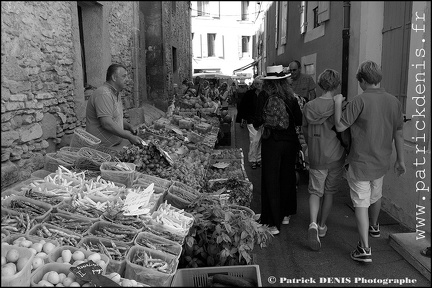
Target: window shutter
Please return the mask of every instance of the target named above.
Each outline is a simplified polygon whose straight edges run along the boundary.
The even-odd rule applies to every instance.
[[[220,2],[218,1],[209,1],[209,6],[210,16],[214,18],[220,18]]]
[[[208,34],[206,33],[204,34],[202,34],[202,56],[203,58],[207,58],[208,56]]]
[[[318,4],[318,23],[321,23],[325,21],[329,20],[330,12],[330,1],[319,1]]]
[[[242,37],[240,34],[238,37],[238,57],[241,58],[242,58]]]
[[[279,2],[275,2],[276,11],[275,16],[275,20],[276,18],[275,23],[275,48],[279,47],[278,46],[278,31],[279,27],[278,23],[279,19],[278,15],[279,9]]]
[[[201,34],[193,33],[193,56],[197,58],[201,58],[202,57],[201,44]]]
[[[224,35],[220,34],[217,34],[216,37],[216,56],[220,58],[224,58]]]
[[[280,26],[281,45],[285,45],[286,43],[287,26],[288,10],[288,2],[286,1],[284,1],[282,5],[283,5],[281,11],[281,28]]]
[[[197,5],[197,1],[190,1],[191,5],[191,15],[192,17],[196,17],[198,15],[197,12],[198,8]]]
[[[306,11],[306,1],[302,1],[301,3],[300,12],[300,30],[301,34],[303,34],[305,33],[307,28]]]

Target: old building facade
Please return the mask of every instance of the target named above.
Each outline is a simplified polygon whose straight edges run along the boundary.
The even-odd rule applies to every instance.
[[[86,101],[93,90],[105,81],[106,70],[111,63],[123,63],[127,68],[129,77],[127,87],[121,92],[126,118],[130,109],[148,104],[164,108],[172,92],[174,72],[181,75],[177,77],[191,77],[190,20],[190,1],[155,1],[157,5],[146,7],[139,1],[34,1],[1,1],[1,31],[2,35],[1,54],[2,59],[1,116],[2,123],[1,144],[1,166],[2,188],[20,180],[28,178],[33,171],[44,167],[44,154],[57,150],[60,145],[68,145],[75,127],[85,127],[85,113]],[[162,36],[161,46],[146,46],[146,40],[150,42],[148,37],[155,22],[145,21],[149,15],[159,15]],[[156,51],[163,56],[156,69],[152,60],[152,53]],[[177,72],[173,71],[173,51],[176,51],[175,60],[182,65]],[[155,90],[155,78],[164,79]]]

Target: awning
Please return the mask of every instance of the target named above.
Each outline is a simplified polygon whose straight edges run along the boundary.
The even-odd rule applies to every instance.
[[[229,75],[225,75],[221,73],[195,73],[194,75],[193,73],[193,78],[198,77],[206,79],[229,79],[233,76]]]
[[[257,64],[260,59],[254,61],[253,62],[242,67],[234,70],[233,73],[234,75],[237,72],[243,71],[247,69],[256,65],[257,65]]]

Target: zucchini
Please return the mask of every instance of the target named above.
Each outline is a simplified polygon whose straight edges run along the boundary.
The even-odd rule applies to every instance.
[[[218,283],[234,287],[254,287],[257,285],[255,285],[246,279],[242,277],[232,276],[233,275],[220,274],[216,274],[214,275],[213,276],[213,283]]]

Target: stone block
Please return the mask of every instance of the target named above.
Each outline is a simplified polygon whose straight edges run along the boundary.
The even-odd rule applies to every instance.
[[[29,125],[24,127],[19,131],[20,137],[21,142],[27,142],[31,140],[40,138],[43,134],[42,128],[40,124],[36,123],[37,124]]]
[[[7,163],[2,163],[1,168],[1,189],[3,190],[4,187],[7,187],[19,181],[19,171],[18,167],[14,164],[10,162],[5,162]]]

